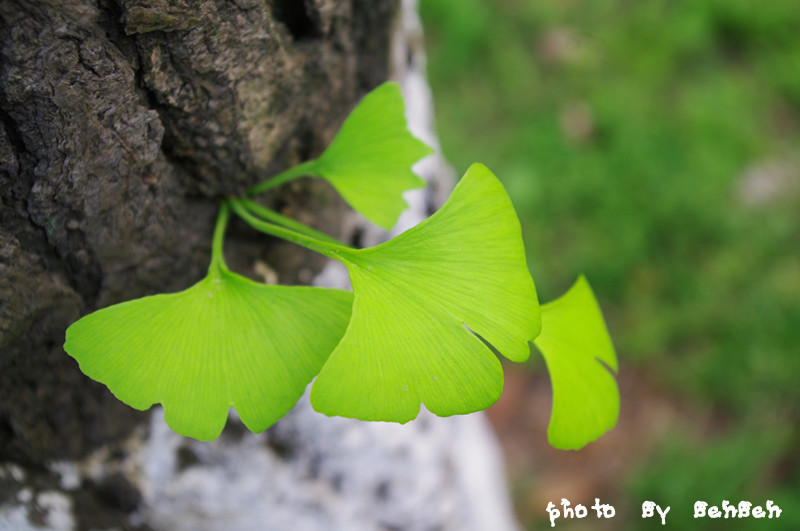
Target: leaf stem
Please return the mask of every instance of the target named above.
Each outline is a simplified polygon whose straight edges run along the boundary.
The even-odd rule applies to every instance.
[[[310,170],[317,161],[313,159],[299,164],[265,181],[246,190],[246,196],[252,196],[274,188],[301,176],[306,176],[311,174]]]
[[[329,242],[334,244],[346,246],[343,242],[304,224],[292,218],[283,215],[271,209],[247,199],[236,200],[251,213],[259,217],[264,220],[281,225],[285,227],[315,239]]]
[[[215,226],[212,244],[212,252],[211,261],[209,267],[209,275],[221,271],[229,271],[224,259],[223,245],[224,243],[224,236],[230,214],[230,210],[227,201],[223,200],[220,206]]]
[[[354,249],[330,242],[316,239],[304,234],[286,228],[273,223],[268,222],[258,219],[245,208],[240,200],[229,200],[230,207],[238,216],[255,229],[261,232],[292,242],[336,260],[341,261],[346,261],[349,256],[353,253]]]

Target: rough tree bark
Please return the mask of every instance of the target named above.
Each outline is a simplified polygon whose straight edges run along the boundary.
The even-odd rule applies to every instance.
[[[61,347],[67,325],[96,308],[149,294],[184,289],[202,277],[208,264],[216,196],[236,193],[287,166],[320,153],[358,97],[388,77],[390,39],[400,4],[395,0],[6,0],[0,3],[0,407],[0,507],[24,507],[25,522],[53,528],[177,529],[182,520],[165,517],[186,498],[170,497],[173,506],[157,509],[188,466],[220,459],[221,447],[185,442],[161,431],[163,424],[116,401],[104,387],[85,378]],[[229,236],[228,261],[239,272],[256,276],[254,264],[268,264],[282,283],[308,283],[321,268],[324,261],[290,244],[270,242],[235,223]],[[270,199],[275,206],[306,217],[302,220],[328,231],[340,226],[347,208],[325,183],[303,180],[278,190]],[[254,444],[290,462],[310,412],[302,403],[293,420],[252,441],[232,427],[222,435],[240,446]],[[415,529],[415,517],[399,515],[384,525]],[[281,529],[278,519],[273,525],[239,523],[228,529]],[[377,484],[374,496],[391,501],[391,483]],[[307,444],[308,454],[294,460],[313,469],[314,444]],[[0,520],[21,526],[19,514],[9,510]],[[68,504],[71,516],[59,524],[58,505]],[[346,424],[330,424],[334,439],[347,432]],[[158,483],[163,466],[177,474]],[[338,491],[335,469],[325,481]],[[186,529],[201,529],[202,519],[188,523]],[[170,450],[167,464],[158,445]]]
[[[201,277],[206,266],[215,195],[236,193],[269,175],[271,171],[320,151],[358,96],[387,77],[389,37],[395,0],[373,2],[209,0],[200,2],[115,0],[51,2],[15,0],[0,3],[2,20],[0,80],[2,186],[2,363],[0,455],[36,462],[49,457],[77,457],[101,442],[121,436],[135,420],[128,410],[108,400],[100,385],[89,385],[60,349],[65,327],[78,316],[97,307],[154,292],[183,289]],[[292,263],[285,270],[273,262],[284,282],[294,281]]]

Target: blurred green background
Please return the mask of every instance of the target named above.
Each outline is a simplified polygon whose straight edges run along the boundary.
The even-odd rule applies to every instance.
[[[660,527],[660,522],[641,520],[641,503],[647,499],[671,508],[666,524],[679,529],[800,529],[800,113],[800,2],[793,0],[421,0],[438,129],[444,153],[462,175],[471,162],[482,161],[505,183],[521,218],[530,263],[543,302],[562,294],[581,271],[587,275],[602,305],[621,362],[622,415],[617,429],[580,452],[556,452],[543,445],[549,410],[549,385],[541,362],[531,362],[532,371],[509,367],[504,398],[489,412],[505,448],[518,518],[525,527],[550,527],[543,510],[548,500],[591,504],[596,496],[617,506],[617,517],[609,523],[592,518],[556,524],[571,529],[646,529]],[[770,498],[785,510],[779,521],[692,520],[692,504],[699,499],[718,506],[725,499],[763,505]]]

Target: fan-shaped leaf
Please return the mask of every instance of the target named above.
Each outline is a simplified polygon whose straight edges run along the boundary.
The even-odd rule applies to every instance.
[[[479,335],[510,360],[523,361],[530,355],[529,341],[537,335],[541,324],[534,283],[528,271],[517,216],[503,186],[487,168],[473,164],[441,210],[412,229],[379,246],[362,250],[340,249],[337,254],[348,267],[354,291],[353,311],[348,328],[312,387],[311,399],[315,409],[323,413],[372,420],[405,422],[416,417],[421,402],[433,413],[444,416],[482,410],[496,401],[502,390],[502,371],[498,359],[475,334]]]
[[[225,423],[229,408],[234,407],[247,427],[256,432],[264,430],[286,414],[295,403],[343,334],[351,309],[352,295],[348,292],[317,288],[262,285],[228,271],[212,269],[207,277],[187,290],[172,294],[150,296],[112,306],[88,315],[68,328],[64,349],[80,363],[81,370],[90,377],[105,384],[120,400],[137,409],[145,410],[155,403],[163,403],[167,423],[177,433],[203,440],[217,438]]]
[[[311,175],[323,178],[330,182],[352,207],[371,221],[388,230],[392,228],[400,214],[408,206],[401,194],[408,190],[425,186],[425,181],[412,172],[411,167],[418,160],[432,153],[432,149],[408,131],[403,100],[399,85],[388,81],[367,94],[346,119],[333,141],[318,159],[308,161],[250,190],[251,195],[301,175]]]
[[[619,414],[620,400],[618,389],[612,371],[618,371],[616,355],[599,307],[586,279],[582,275],[564,296],[542,306],[542,332],[534,343],[544,356],[550,375],[553,391],[553,407],[548,433],[549,441],[554,447],[564,449],[579,449],[615,426]]]
[[[405,117],[405,108],[399,85],[388,81],[367,94],[346,119],[333,141],[319,158],[306,161],[248,190],[249,195],[259,193],[304,175],[312,175],[329,181],[354,209],[363,214],[367,219],[388,230],[392,228],[400,214],[408,206],[401,194],[408,190],[425,186],[425,181],[412,172],[411,167],[418,160],[432,153],[432,149],[409,132]]]

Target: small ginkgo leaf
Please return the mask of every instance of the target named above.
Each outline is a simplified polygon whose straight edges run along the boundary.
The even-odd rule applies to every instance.
[[[256,432],[264,430],[286,414],[296,402],[342,336],[349,318],[352,300],[351,292],[318,288],[261,285],[222,268],[211,267],[206,278],[183,292],[150,296],[104,308],[81,319],[67,329],[65,350],[79,362],[81,370],[88,376],[106,385],[118,399],[137,409],[144,410],[156,403],[163,403],[167,423],[177,433],[202,440],[215,439],[224,427],[230,407],[234,407],[247,427]]]
[[[360,250],[340,248],[332,255],[347,264],[355,295],[351,319],[343,338],[330,356],[312,387],[311,400],[314,408],[322,413],[371,420],[406,422],[417,416],[421,402],[436,415],[445,416],[482,410],[496,401],[502,391],[503,377],[499,361],[481,338],[510,360],[523,361],[530,355],[529,343],[540,330],[540,314],[534,283],[527,269],[519,222],[510,200],[497,178],[485,167],[476,163],[469,169],[444,206],[431,217],[397,237],[376,247]]]
[[[544,357],[551,379],[553,394],[552,414],[548,430],[548,438],[552,446],[562,449],[578,449],[595,440],[615,425],[619,414],[620,398],[615,378],[609,368],[616,373],[618,369],[616,355],[600,309],[589,285],[582,275],[564,296],[542,306],[542,331],[534,343]]]
[[[395,224],[401,212],[408,207],[401,194],[407,190],[424,187],[425,181],[412,172],[411,167],[416,161],[434,152],[431,148],[410,133],[406,125],[404,101],[399,86],[392,82],[386,82],[367,94],[346,119],[332,142],[318,159],[308,161],[250,190],[250,194],[257,193],[301,175],[313,175],[324,179],[331,183],[350,205],[372,222],[388,230]]]
[[[388,230],[394,226],[400,214],[408,205],[401,195],[407,190],[424,187],[426,183],[410,169],[414,163],[433,152],[431,148],[411,134],[407,127],[404,102],[399,86],[393,82],[386,82],[367,94],[346,119],[332,142],[319,158],[306,161],[248,190],[249,195],[265,191],[298,177],[306,175],[319,177],[329,181],[351,206],[371,221]]]

